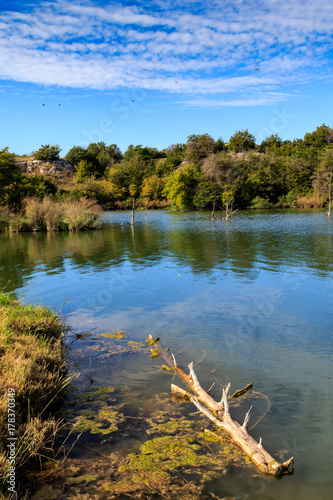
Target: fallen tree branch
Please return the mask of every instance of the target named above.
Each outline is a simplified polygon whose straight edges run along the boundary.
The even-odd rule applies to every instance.
[[[246,414],[242,426],[230,417],[228,395],[230,384],[222,391],[222,398],[220,402],[216,402],[202,387],[198,380],[193,368],[193,362],[188,365],[190,373],[187,375],[182,368],[179,367],[173,354],[170,355],[165,351],[159,348],[156,342],[150,334],[148,341],[150,344],[153,358],[160,355],[188,385],[194,394],[185,391],[172,384],[172,393],[180,395],[189,398],[201,412],[230,435],[235,443],[237,443],[258,467],[263,472],[269,475],[280,476],[284,474],[292,473],[294,469],[294,461],[293,456],[285,462],[281,463],[274,459],[263,447],[261,437],[258,444],[248,433],[246,428],[250,418],[251,407]],[[233,394],[231,398],[238,397],[248,391],[253,385],[249,385]]]

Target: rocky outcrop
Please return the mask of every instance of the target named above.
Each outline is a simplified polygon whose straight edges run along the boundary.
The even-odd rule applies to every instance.
[[[23,161],[18,158],[16,161],[17,164],[21,166],[22,171],[26,173],[34,173],[43,174],[47,173],[54,174],[57,172],[74,172],[74,167],[63,158],[55,161],[51,163],[50,162],[46,162],[39,160],[31,159]]]

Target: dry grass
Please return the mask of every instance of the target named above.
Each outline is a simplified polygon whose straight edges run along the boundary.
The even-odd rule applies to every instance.
[[[5,477],[7,472],[8,464],[6,460],[7,454],[7,436],[8,427],[7,423],[8,389],[15,389],[15,422],[16,452],[16,473],[28,461],[35,457],[52,456],[54,439],[61,422],[55,416],[55,411],[65,394],[65,389],[70,381],[66,368],[62,338],[64,328],[59,316],[44,307],[25,306],[16,301],[12,296],[0,293],[0,375],[2,383],[0,390],[0,476]]]
[[[12,215],[9,226],[12,231],[36,231],[45,230],[49,231],[94,229],[100,227],[99,216],[101,208],[93,201],[82,198],[78,201],[67,201],[59,202],[53,201],[48,198],[41,200],[37,198],[26,198],[24,201],[24,207],[20,215]],[[0,214],[0,225],[1,223],[1,212]]]
[[[68,227],[69,230],[75,230],[90,229],[99,227],[99,213],[101,212],[101,208],[97,204],[95,201],[89,200],[85,198],[81,198],[79,201],[75,201],[65,202],[63,204],[65,210],[65,214],[63,220]]]
[[[297,198],[297,208],[322,208],[323,204],[323,198],[318,193],[314,193],[306,196],[301,196]]]

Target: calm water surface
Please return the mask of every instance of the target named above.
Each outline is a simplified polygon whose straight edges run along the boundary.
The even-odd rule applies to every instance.
[[[251,466],[240,476],[231,473],[215,485],[214,494],[244,498],[250,493],[252,498],[297,500],[328,499],[333,498],[332,459],[333,389],[332,382],[333,272],[333,223],[323,211],[239,212],[228,225],[221,221],[211,222],[207,213],[154,211],[138,213],[134,229],[129,225],[130,215],[126,212],[108,212],[104,214],[105,228],[100,231],[71,234],[0,234],[0,286],[15,292],[25,302],[47,305],[59,310],[65,302],[63,313],[76,332],[108,332],[119,329],[124,330],[130,340],[141,342],[150,334],[161,337],[161,342],[175,352],[185,349],[179,356],[180,363],[197,362],[206,351],[206,357],[196,368],[204,387],[215,381],[218,386],[230,381],[232,392],[252,381],[256,390],[268,396],[271,404],[268,414],[252,432],[255,440],[262,436],[264,447],[280,460],[295,456],[295,475],[278,480],[271,478],[254,479]],[[89,345],[88,339],[75,340],[71,355],[81,369],[100,386],[126,387],[133,391],[139,391],[142,403],[154,394],[169,392],[171,377],[158,371],[156,360],[152,361],[144,353],[106,357]],[[88,442],[84,439],[75,446],[74,456],[95,459],[83,444]],[[90,384],[83,375],[78,382],[80,388]],[[94,436],[96,446],[103,450],[103,444]],[[67,342],[72,345],[75,336],[68,334]],[[244,414],[239,412],[233,415],[241,420]],[[254,409],[254,420],[262,409]],[[105,445],[106,452],[111,452],[110,443]],[[144,438],[137,436],[138,443]]]

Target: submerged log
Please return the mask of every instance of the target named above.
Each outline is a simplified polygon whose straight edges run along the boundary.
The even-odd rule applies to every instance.
[[[190,399],[196,407],[218,426],[228,433],[231,437],[251,459],[256,464],[260,470],[266,474],[276,476],[293,473],[294,467],[294,458],[292,457],[285,462],[281,463],[274,459],[263,447],[261,437],[258,444],[247,432],[247,426],[250,416],[252,406],[246,414],[242,425],[232,419],[229,410],[228,393],[230,384],[223,390],[221,402],[215,401],[209,393],[202,388],[194,371],[193,362],[188,365],[190,374],[186,374],[183,369],[178,366],[174,354],[169,355],[166,351],[159,348],[156,342],[150,334],[148,341],[152,349],[152,357],[162,356],[163,358],[187,384],[193,392],[192,394],[172,384],[171,388],[173,393]],[[236,398],[248,391],[252,387],[252,383],[245,387],[245,388],[235,392],[231,398]]]

